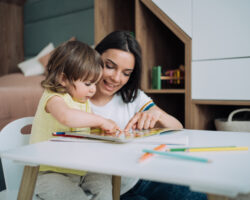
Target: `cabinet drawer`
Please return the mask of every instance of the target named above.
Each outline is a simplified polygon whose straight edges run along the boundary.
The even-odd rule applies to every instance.
[[[192,61],[192,99],[211,100],[250,100],[250,58],[244,58],[240,59],[231,59],[221,60],[199,61]]]
[[[202,0],[193,0],[193,24],[192,45],[193,49],[192,54],[192,60],[214,59],[221,58],[234,58],[245,57],[250,56],[250,41],[249,37],[250,33],[250,27],[249,23],[250,15],[250,1],[248,0]]]

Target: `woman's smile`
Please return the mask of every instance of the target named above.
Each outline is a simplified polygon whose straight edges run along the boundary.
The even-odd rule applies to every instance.
[[[112,92],[112,91],[117,89],[115,88],[120,88],[119,85],[120,84],[115,84],[111,82],[109,82],[105,80],[103,80],[103,82],[105,86],[105,87],[107,90]]]

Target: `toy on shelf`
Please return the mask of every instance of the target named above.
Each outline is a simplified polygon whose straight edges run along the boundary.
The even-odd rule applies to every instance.
[[[171,70],[167,70],[164,74],[164,76],[161,76],[161,80],[167,80],[169,84],[176,85],[180,85],[181,83],[184,79],[184,73],[185,69],[183,65],[179,65],[181,66],[177,69]]]
[[[160,66],[153,66],[152,69],[152,89],[157,89],[157,90],[161,89],[174,88],[183,88],[184,86],[184,77],[185,69],[184,65],[179,65],[181,66],[177,69],[169,70],[165,71],[165,73],[162,73],[162,67]],[[163,81],[165,82],[162,82]]]

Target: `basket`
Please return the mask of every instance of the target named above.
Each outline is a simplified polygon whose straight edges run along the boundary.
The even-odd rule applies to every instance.
[[[250,120],[248,121],[243,121],[237,120],[237,119],[233,121],[233,117],[236,113],[243,112],[250,112],[250,109],[248,108],[242,108],[244,109],[239,109],[235,110],[229,114],[228,119],[215,119],[215,126],[217,130],[224,131],[244,132],[250,132]]]

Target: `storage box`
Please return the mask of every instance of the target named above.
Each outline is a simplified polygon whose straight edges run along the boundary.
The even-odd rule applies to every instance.
[[[235,110],[229,114],[228,119],[215,119],[215,125],[217,130],[224,131],[244,132],[250,132],[250,120],[244,120],[244,121],[237,119],[239,120],[235,119],[234,120],[233,122],[233,117],[236,113],[243,112],[250,112],[250,109],[248,108],[242,108],[244,109],[239,109]]]

